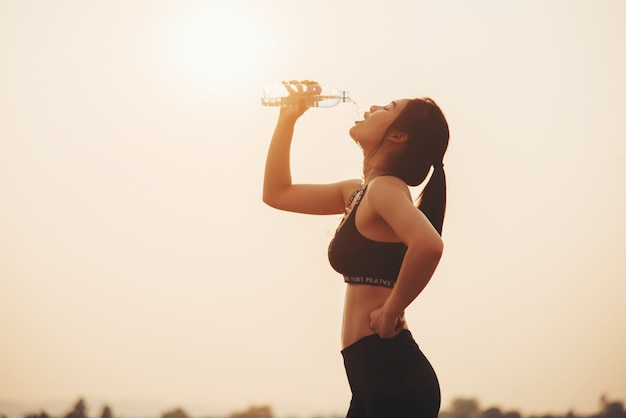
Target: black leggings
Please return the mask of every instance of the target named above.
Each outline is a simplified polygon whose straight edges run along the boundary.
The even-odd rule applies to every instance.
[[[346,418],[437,418],[440,406],[440,390],[437,377],[431,365],[421,351],[408,330],[404,330],[392,339],[382,339],[376,334],[365,337],[342,350],[346,372],[352,393],[352,398]]]

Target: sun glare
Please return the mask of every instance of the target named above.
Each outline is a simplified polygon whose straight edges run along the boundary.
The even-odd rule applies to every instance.
[[[168,35],[168,65],[182,82],[189,84],[194,88],[205,88],[213,91],[227,89],[230,83],[236,82],[240,83],[253,78],[254,72],[263,67],[267,42],[261,14],[257,13],[249,7],[245,7],[239,2],[209,2],[183,10],[174,20]]]

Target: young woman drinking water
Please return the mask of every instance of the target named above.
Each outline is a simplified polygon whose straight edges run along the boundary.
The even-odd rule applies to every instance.
[[[311,88],[297,89],[292,82],[286,83],[298,105],[281,108],[267,156],[263,190],[263,202],[277,209],[307,214],[345,214],[329,246],[328,255],[331,266],[344,277],[346,284],[342,331],[342,355],[352,395],[347,418],[365,417],[372,418],[437,417],[440,405],[440,391],[436,374],[416,343],[405,320],[404,311],[423,290],[433,275],[443,251],[441,235],[446,203],[446,185],[443,160],[449,141],[448,125],[440,108],[429,98],[399,99],[382,106],[372,106],[350,130],[350,136],[363,151],[363,178],[340,181],[330,184],[293,184],[291,179],[290,148],[296,122],[308,109]],[[409,187],[422,184],[432,173],[416,204],[412,199]],[[297,85],[314,86],[318,83],[305,81]]]

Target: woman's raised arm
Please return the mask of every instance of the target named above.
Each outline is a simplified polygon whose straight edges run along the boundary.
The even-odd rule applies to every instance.
[[[298,107],[281,108],[278,120],[270,144],[266,161],[263,188],[263,201],[270,206],[282,210],[310,214],[338,214],[344,211],[347,197],[360,186],[360,180],[350,180],[329,184],[292,184],[290,156],[291,146],[295,125],[298,119],[308,108],[306,101],[302,100]]]

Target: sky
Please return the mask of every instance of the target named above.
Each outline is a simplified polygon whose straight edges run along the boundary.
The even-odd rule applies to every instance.
[[[271,404],[278,416],[345,413],[350,397],[339,349],[344,283],[327,262],[327,246],[339,221],[339,216],[308,216],[276,211],[261,202],[263,162],[278,111],[259,104],[262,84],[307,78],[348,91],[361,108],[405,97],[433,97],[445,112],[452,132],[447,156],[448,204],[444,231],[445,253],[431,283],[406,312],[411,331],[439,375],[444,410],[457,397],[477,398],[483,407],[496,406],[525,413],[596,412],[599,398],[626,400],[626,260],[624,248],[626,201],[626,3],[620,0],[524,1],[336,1],[296,2],[287,0],[177,1],[0,0],[0,401],[20,403],[34,410],[58,402],[48,413],[63,414],[78,397],[84,396],[94,417],[106,402],[117,416],[155,416],[178,404],[194,416],[226,412],[257,404]],[[297,124],[292,152],[294,182],[329,182],[360,177],[361,154],[347,134],[357,115],[348,103],[328,109],[310,109]]]

